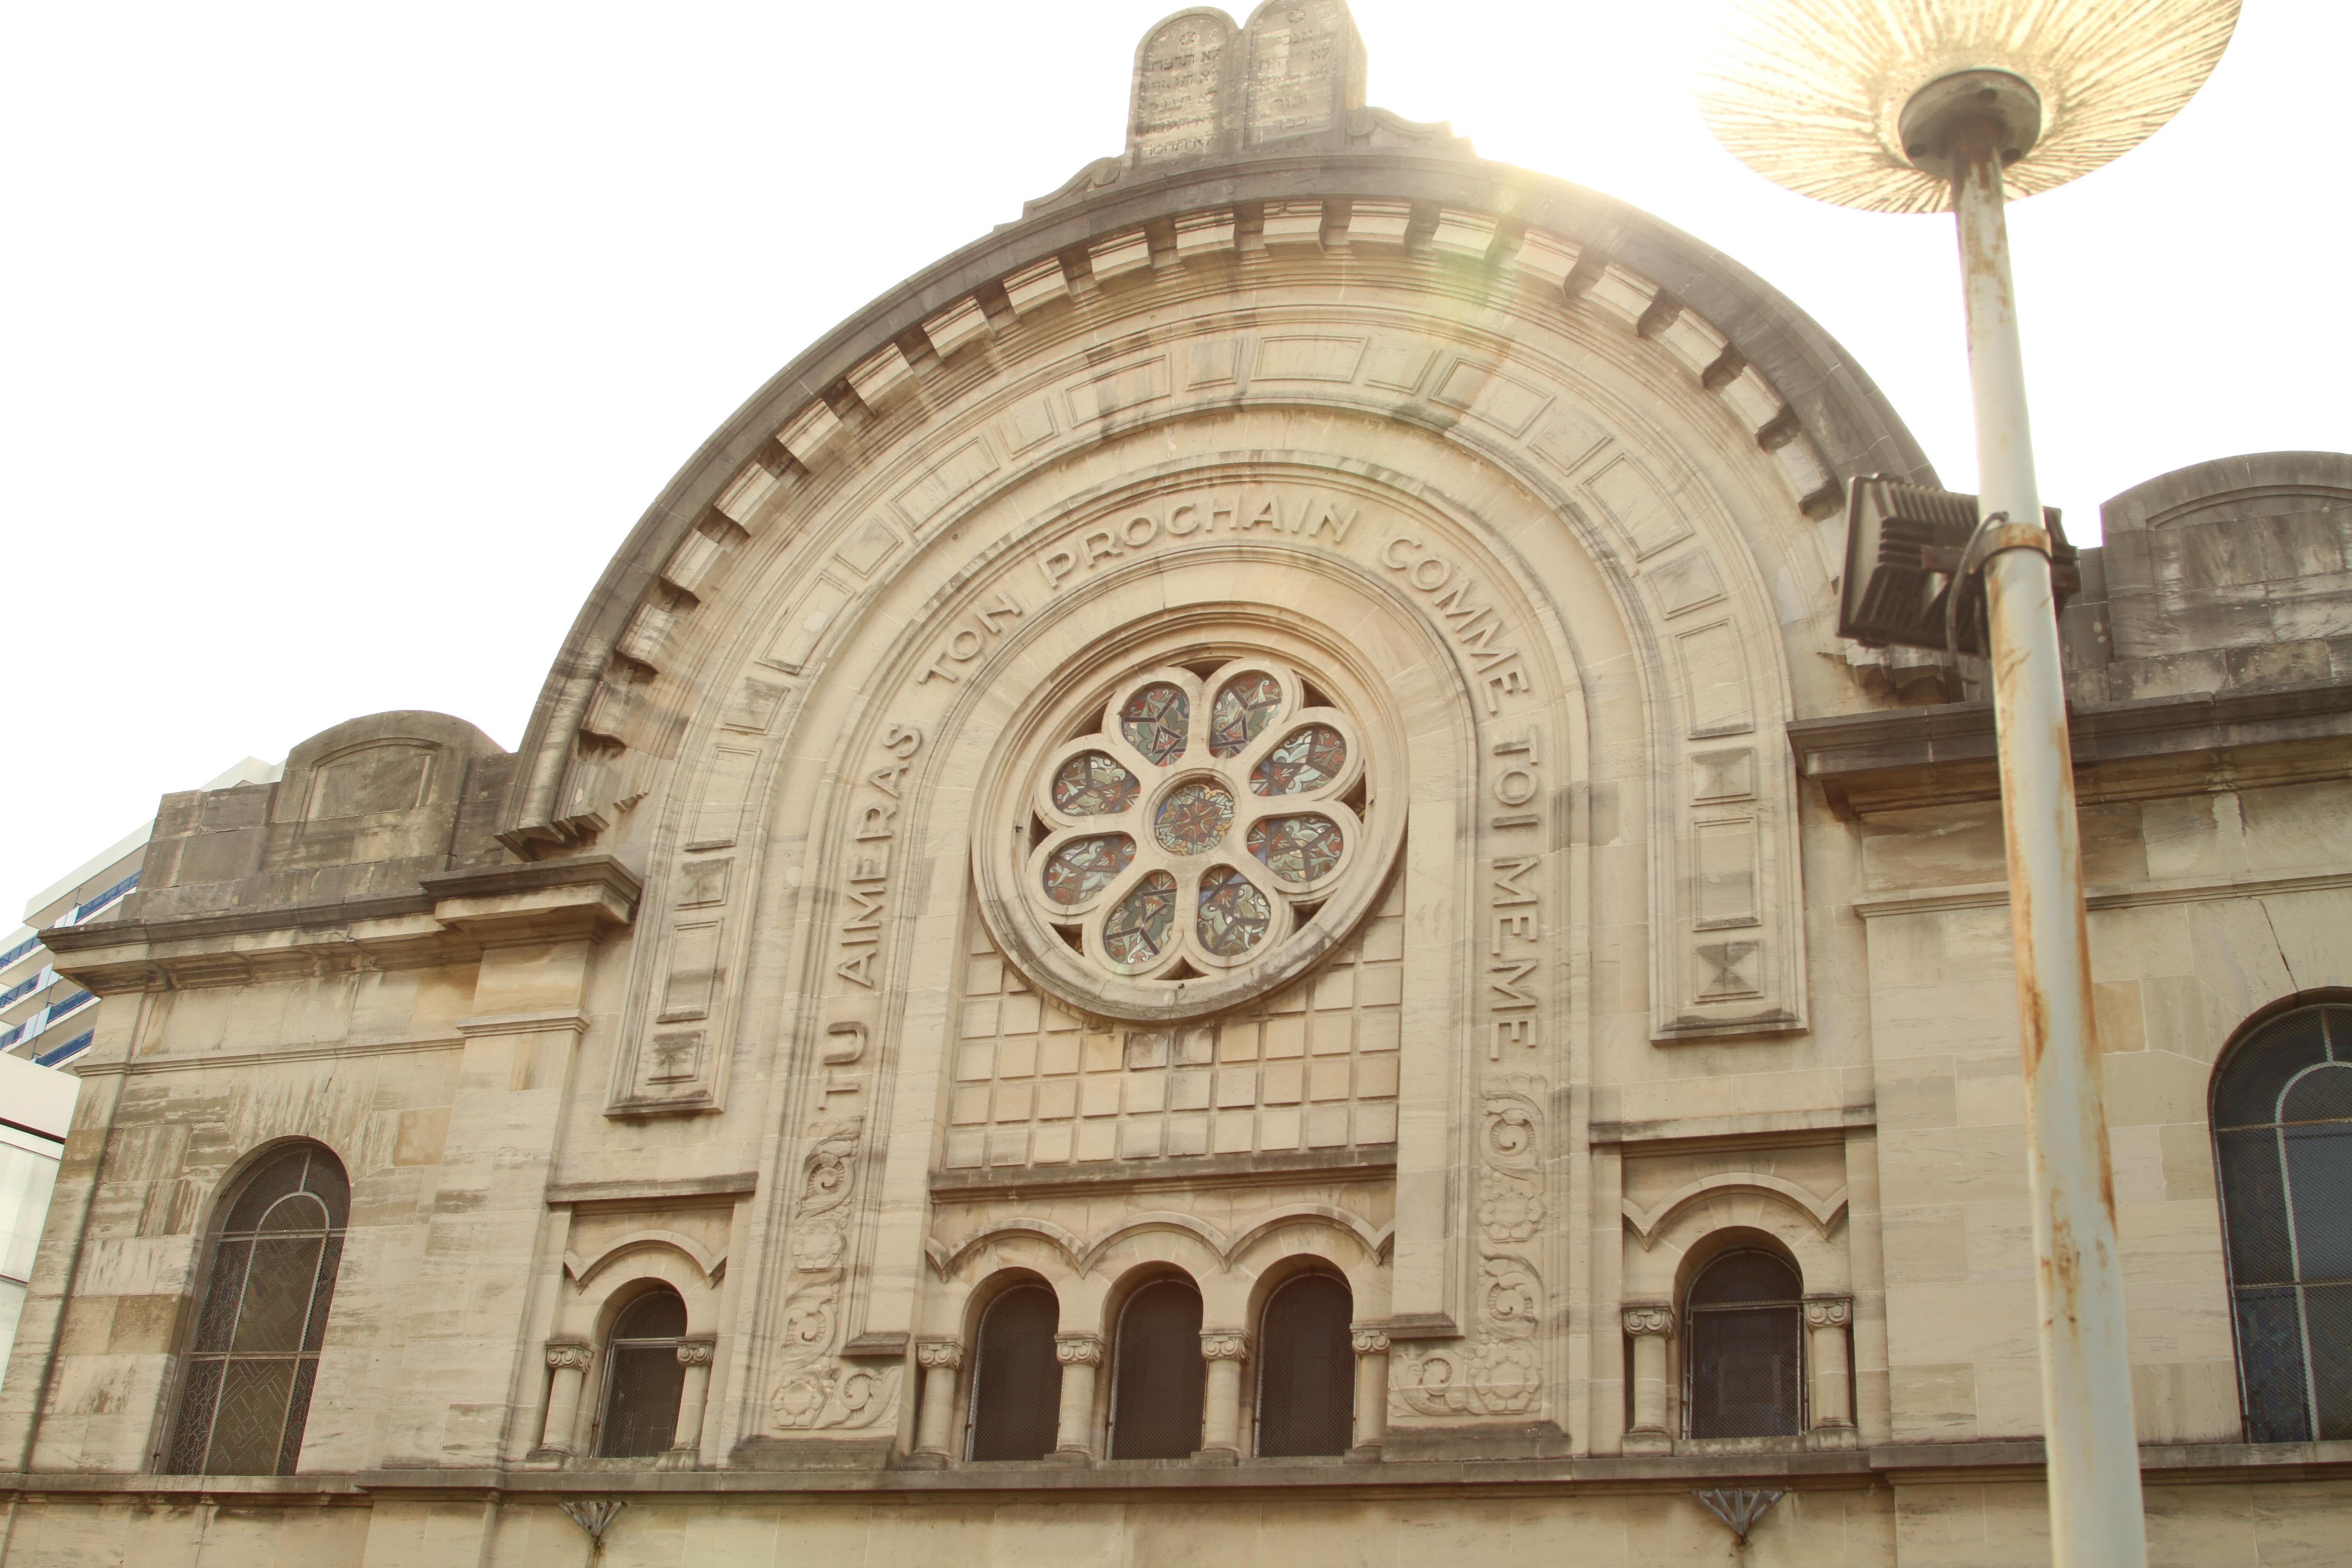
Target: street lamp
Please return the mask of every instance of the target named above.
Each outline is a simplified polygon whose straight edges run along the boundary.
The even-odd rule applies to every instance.
[[[2143,1565],[2146,1549],[2112,1193],[2089,999],[2090,974],[2077,825],[2053,596],[2053,551],[2034,475],[2003,208],[2005,194],[2033,195],[2095,170],[2147,138],[2195,94],[2225,48],[2237,19],[2239,0],[1736,0],[1700,83],[1700,112],[1727,150],[1779,184],[1836,205],[1888,212],[1954,211],[1958,233],[1979,451],[1979,495],[1952,521],[1954,497],[1885,481],[1853,485],[1841,631],[1922,646],[1950,647],[1964,591],[1981,579],[1997,731],[2026,1088],[2053,1563]]]

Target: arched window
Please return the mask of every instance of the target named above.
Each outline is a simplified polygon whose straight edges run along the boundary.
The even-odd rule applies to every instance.
[[[1352,1294],[1344,1280],[1324,1274],[1307,1274],[1282,1284],[1268,1299],[1261,1319],[1256,1453],[1265,1457],[1343,1455],[1352,1443],[1354,1364],[1350,1343]]]
[[[189,1349],[166,1465],[172,1474],[291,1475],[296,1468],[339,1265],[349,1209],[349,1181],[338,1158],[320,1145],[303,1142],[264,1160],[242,1179],[223,1208],[206,1288]]]
[[[977,1460],[1039,1459],[1055,1449],[1062,1373],[1054,1345],[1060,1312],[1055,1293],[1042,1285],[1024,1285],[1006,1290],[987,1304],[981,1320],[973,1379],[969,1458]]]
[[[1200,1335],[1202,1310],[1200,1293],[1188,1279],[1165,1279],[1147,1284],[1131,1295],[1119,1314],[1115,1340],[1110,1455],[1114,1459],[1189,1458],[1201,1447],[1205,1376]]]
[[[1685,1311],[1686,1359],[1685,1408],[1689,1435],[1697,1438],[1797,1436],[1801,1430],[1801,1351],[1804,1333],[1801,1282],[1794,1268],[1778,1256],[1759,1249],[1729,1252],[1708,1265],[1691,1288]]]
[[[2306,1005],[2267,1020],[2230,1050],[2215,1079],[2212,1116],[2247,1438],[2255,1442],[2329,1440],[2352,1436],[2352,1005]]]
[[[677,1352],[687,1330],[687,1309],[676,1290],[664,1284],[647,1291],[625,1306],[614,1321],[605,1356],[605,1382],[596,1452],[603,1457],[646,1457],[661,1454],[675,1444],[685,1373]]]

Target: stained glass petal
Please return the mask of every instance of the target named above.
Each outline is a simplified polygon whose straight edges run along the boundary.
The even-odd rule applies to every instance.
[[[1139,781],[1116,760],[1100,752],[1086,752],[1071,758],[1055,773],[1051,787],[1052,801],[1058,809],[1072,816],[1115,816],[1131,806],[1139,790]]]
[[[1177,889],[1173,877],[1161,870],[1148,873],[1112,910],[1105,921],[1103,942],[1107,955],[1116,963],[1129,966],[1154,958],[1163,950],[1172,929]]]
[[[1253,770],[1251,783],[1254,792],[1263,796],[1297,794],[1321,788],[1336,780],[1347,766],[1347,743],[1338,731],[1325,724],[1310,724],[1294,731],[1266,754]]]
[[[1310,882],[1328,874],[1339,863],[1345,845],[1339,826],[1328,817],[1314,815],[1264,818],[1251,826],[1246,837],[1249,851],[1284,879],[1296,883]]]
[[[1182,754],[1186,747],[1190,719],[1189,698],[1181,689],[1165,682],[1154,682],[1137,690],[1120,710],[1120,731],[1128,742],[1157,765],[1166,766]]]
[[[1217,694],[1212,710],[1209,746],[1213,755],[1225,758],[1239,754],[1279,713],[1284,694],[1276,678],[1265,672],[1245,672],[1226,682]]]
[[[1081,904],[1110,884],[1134,860],[1135,840],[1122,833],[1072,839],[1059,847],[1047,859],[1041,876],[1047,898],[1067,908]]]
[[[1198,939],[1204,951],[1221,957],[1238,957],[1262,942],[1271,926],[1272,909],[1265,894],[1242,873],[1232,867],[1213,867],[1201,880],[1197,929]]]

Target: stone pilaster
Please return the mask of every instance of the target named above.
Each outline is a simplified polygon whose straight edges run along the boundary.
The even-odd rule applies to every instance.
[[[1351,1328],[1350,1344],[1355,1359],[1355,1399],[1353,1441],[1348,1456],[1350,1459],[1373,1460],[1380,1458],[1385,1437],[1391,1338],[1383,1329],[1358,1325]]]
[[[1055,1458],[1062,1463],[1089,1465],[1095,1459],[1093,1410],[1097,1373],[1105,1355],[1103,1339],[1092,1333],[1065,1333],[1056,1335],[1055,1352],[1063,1372]]]
[[[1804,1299],[1803,1309],[1808,1333],[1811,1415],[1810,1444],[1826,1447],[1852,1447],[1859,1443],[1852,1400],[1849,1340],[1853,1317],[1853,1300],[1847,1296],[1809,1295]]]
[[[1206,1370],[1202,1458],[1213,1462],[1237,1462],[1243,1450],[1240,1428],[1240,1384],[1243,1366],[1252,1352],[1250,1334],[1241,1330],[1204,1330],[1200,1337]]]
[[[916,1453],[922,1456],[933,1456],[943,1462],[950,1457],[954,1438],[958,1374],[963,1362],[963,1346],[953,1339],[926,1339],[916,1342],[917,1360],[922,1373],[921,1401]]]
[[[1633,1342],[1633,1421],[1624,1438],[1623,1451],[1629,1454],[1663,1454],[1672,1452],[1673,1439],[1666,1424],[1666,1403],[1669,1341],[1675,1331],[1675,1312],[1669,1302],[1628,1302],[1620,1312],[1623,1331]]]

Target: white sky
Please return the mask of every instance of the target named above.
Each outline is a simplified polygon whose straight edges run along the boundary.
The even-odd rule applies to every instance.
[[[573,613],[634,521],[707,435],[777,368],[862,303],[1121,146],[1131,49],[1172,0],[1028,0],[1024,4],[564,4],[16,5],[1,9],[0,479],[11,702],[0,810],[0,926],[24,899],[245,753],[272,758],[341,719],[400,707],[454,712],[512,747]],[[2341,96],[2352,18],[2345,0],[2248,0],[2236,39],[2205,90],[2166,131],[2113,167],[2012,210],[2042,490],[2088,543],[2098,501],[2141,479],[2209,456],[2352,445]],[[1949,220],[1850,214],[1778,191],[1721,152],[1689,107],[1688,77],[1705,37],[1695,0],[1355,0],[1375,103],[1413,119],[1447,119],[1484,153],[1613,194],[1738,258],[1813,314],[1878,380],[1955,489],[1974,481]]]

